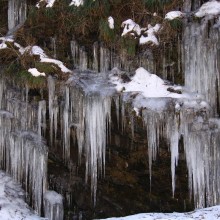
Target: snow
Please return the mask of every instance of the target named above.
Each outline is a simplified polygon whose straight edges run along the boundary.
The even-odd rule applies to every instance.
[[[78,7],[81,5],[83,5],[84,1],[82,0],[72,0],[72,3],[71,1],[70,6],[74,5]]]
[[[113,17],[109,16],[108,19],[109,28],[112,29],[114,29],[114,21]]]
[[[184,15],[185,14],[180,11],[172,11],[168,12],[165,16],[165,19],[170,20],[177,19],[175,18],[180,18],[184,16]]]
[[[131,19],[127,19],[129,20],[124,21],[121,26],[122,27],[124,28],[122,33],[121,35],[122,37],[128,34],[132,35],[135,38],[140,37],[139,39],[139,43],[140,45],[150,43],[157,45],[159,44],[157,37],[155,36],[155,32],[156,33],[160,30],[161,26],[160,24],[156,24],[155,26],[151,26],[150,23],[147,28],[142,28],[136,23]]]
[[[13,39],[10,37],[0,37],[0,50],[3,49],[8,48],[7,44],[5,43],[8,42],[13,42]]]
[[[39,55],[40,57],[41,62],[48,63],[53,63],[57,65],[58,65],[62,72],[66,73],[71,72],[72,72],[72,71],[68,69],[68,68],[64,66],[63,62],[59,61],[60,60],[53,59],[48,57],[43,50],[43,49],[38,46],[34,46],[31,48],[31,52],[29,52],[33,55]]]
[[[55,2],[55,0],[40,0],[36,5],[36,7],[40,8],[40,3],[42,2],[46,2],[46,4],[47,2],[46,7],[53,7],[53,6]]]
[[[61,195],[54,191],[47,191],[45,194],[45,199],[49,201],[51,205],[60,204],[64,203],[63,202],[63,199],[62,195]]]
[[[129,216],[125,217],[113,218],[108,218],[108,220],[191,220],[195,219],[200,220],[215,220],[220,219],[220,214],[219,216],[220,210],[220,206],[216,206],[212,207],[203,209],[199,209],[191,212],[185,213],[146,213]]]
[[[37,220],[44,219],[34,214],[33,212],[24,201],[23,197],[24,198],[25,194],[20,185],[14,182],[11,177],[10,177],[2,171],[0,171],[0,219],[3,220]]]
[[[127,34],[132,32],[132,31],[136,33],[138,35],[142,34],[141,33],[141,29],[139,25],[135,23],[132,19],[129,19],[123,22],[122,23],[121,27],[124,28],[123,31],[124,32],[120,35],[123,36],[127,35]]]
[[[195,14],[196,17],[203,17],[208,15],[213,16],[219,15],[220,13],[220,2],[218,1],[210,1],[205,3],[204,3]]]
[[[34,76],[36,77],[41,76],[45,76],[47,75],[43,72],[44,73],[39,72],[36,68],[31,68],[27,70],[29,71],[27,72],[29,72]]]
[[[182,87],[178,87],[166,85],[165,81],[156,75],[149,72],[142,67],[141,67],[136,70],[136,74],[132,77],[130,82],[126,83],[121,82],[120,78],[116,76],[111,76],[111,82],[116,85],[116,87],[117,91],[130,92],[138,92],[142,94],[145,98],[158,98],[162,97],[183,98],[188,98],[187,94],[181,94],[169,92],[167,89],[169,88],[178,89]]]
[[[145,44],[150,42],[156,45],[160,45],[159,44],[157,37],[155,36],[155,32],[156,34],[159,30],[161,26],[162,25],[157,24],[156,25],[152,27],[151,25],[148,25],[148,30],[146,32],[148,36],[146,37],[142,35],[140,39],[139,38],[139,43],[141,44]]]

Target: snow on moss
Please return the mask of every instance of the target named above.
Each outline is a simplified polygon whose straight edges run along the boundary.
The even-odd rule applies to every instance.
[[[40,4],[41,2],[45,2],[46,3],[46,7],[53,7],[53,6],[55,2],[55,0],[40,0],[36,5],[36,7],[40,8]]]
[[[148,25],[148,27],[146,28],[142,28],[130,18],[122,23],[121,27],[123,27],[123,31],[121,35],[122,37],[128,35],[130,35],[134,37],[135,38],[139,38],[139,43],[140,45],[150,43],[157,45],[159,44],[158,40],[155,34],[160,30],[161,26],[160,24],[156,24],[155,26]]]
[[[46,76],[46,74],[44,73],[39,72],[36,68],[32,68],[28,69],[28,72],[32,74],[32,76],[36,77],[41,76]]]

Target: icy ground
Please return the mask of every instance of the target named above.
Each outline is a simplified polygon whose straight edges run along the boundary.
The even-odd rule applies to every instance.
[[[108,220],[195,220],[193,219],[200,220],[215,220],[220,219],[220,206],[216,206],[212,207],[203,209],[198,209],[198,210],[186,213],[147,213],[134,215],[125,217],[113,218],[108,218]]]
[[[11,177],[6,174],[5,172],[1,171],[0,172],[0,219],[3,220],[42,220],[46,218],[41,218],[33,213],[33,212],[24,201],[25,194],[20,185],[14,182]]]

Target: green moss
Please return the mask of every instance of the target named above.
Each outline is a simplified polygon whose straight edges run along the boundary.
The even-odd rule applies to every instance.
[[[7,78],[10,80],[15,80],[18,84],[23,86],[28,85],[30,89],[31,88],[33,89],[38,88],[42,88],[46,86],[46,78],[42,76],[36,77],[32,76],[32,74],[22,68],[20,64],[16,62],[15,62],[8,66],[8,67],[4,72],[2,76]]]
[[[169,22],[171,26],[174,30],[181,30],[182,26],[182,20],[178,19],[176,19],[169,21]]]
[[[106,43],[110,42],[114,42],[114,41],[116,37],[115,31],[114,29],[110,29],[109,26],[109,24],[107,18],[105,19],[100,20],[99,27],[100,39],[103,41],[108,42]]]
[[[130,38],[121,38],[121,42],[122,48],[126,50],[127,54],[132,57],[135,56],[136,52],[137,44],[138,46],[138,41],[136,39]]]
[[[37,77],[32,76],[27,70],[23,70],[19,71],[16,75],[16,78],[17,82],[21,83],[22,84],[27,85],[31,88],[40,88],[45,87],[46,83],[46,81],[45,77],[41,76]]]

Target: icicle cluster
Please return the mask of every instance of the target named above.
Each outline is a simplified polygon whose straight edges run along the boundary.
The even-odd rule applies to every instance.
[[[56,143],[57,132],[58,120],[58,113],[59,109],[58,104],[58,98],[56,94],[55,93],[55,81],[52,76],[49,76],[48,79],[48,93],[49,105],[49,109],[50,127],[50,143],[51,147],[54,143]]]
[[[0,165],[2,169],[6,170],[6,172],[11,174],[14,179],[22,184],[25,189],[29,194],[27,200],[31,204],[38,214],[41,214],[42,206],[42,197],[44,194],[47,187],[47,161],[48,153],[47,148],[41,136],[43,130],[45,132],[46,108],[45,101],[40,101],[39,106],[34,104],[32,105],[28,103],[28,89],[24,89],[24,91],[19,91],[11,86],[9,90],[6,82],[1,78],[0,89],[1,101],[0,105],[2,110],[0,112],[0,135],[1,139],[0,144]]]
[[[70,43],[71,53],[73,61],[74,67],[82,71],[91,70],[98,72],[106,73],[107,72],[115,67],[128,71],[130,71],[134,70],[134,65],[132,60],[128,60],[128,58],[125,51],[121,52],[120,56],[118,56],[115,52],[115,48],[108,49],[108,48],[103,45],[103,43],[94,42],[93,46],[93,50],[92,57],[89,57],[84,47],[80,47],[76,41],[77,40],[72,40]],[[137,62],[139,62],[139,65],[153,71],[155,68],[153,59],[152,55],[149,50],[144,53],[145,54],[140,54],[137,58]],[[166,66],[168,61],[167,60],[165,64]],[[166,50],[164,53],[165,54]]]
[[[63,202],[63,197],[59,194],[54,191],[48,191],[45,193],[44,200],[44,207],[45,217],[49,220],[63,220],[64,215]]]
[[[106,140],[108,132],[108,128],[110,121],[111,98],[92,93],[85,94],[80,88],[74,87],[66,87],[66,96],[65,105],[63,113],[63,117],[64,155],[68,161],[70,154],[70,129],[72,128],[76,130],[76,137],[78,145],[79,157],[80,158],[85,154],[86,162],[86,181],[88,181],[88,177],[90,176],[92,195],[93,193],[94,203],[96,200],[97,180],[98,176],[103,174],[103,169],[105,166],[105,162]]]
[[[24,23],[25,19],[26,21],[27,5],[26,0],[9,0],[8,3],[8,27],[9,31],[13,29],[18,25]]]
[[[200,23],[196,22],[188,23],[184,29],[183,42],[184,40],[183,46],[184,60],[185,86],[190,90],[202,94],[209,103],[213,111],[213,115],[217,115],[217,109],[219,109],[220,98],[219,63],[219,58],[220,54],[219,51],[220,37],[219,29],[211,27],[208,19],[204,18]]]

